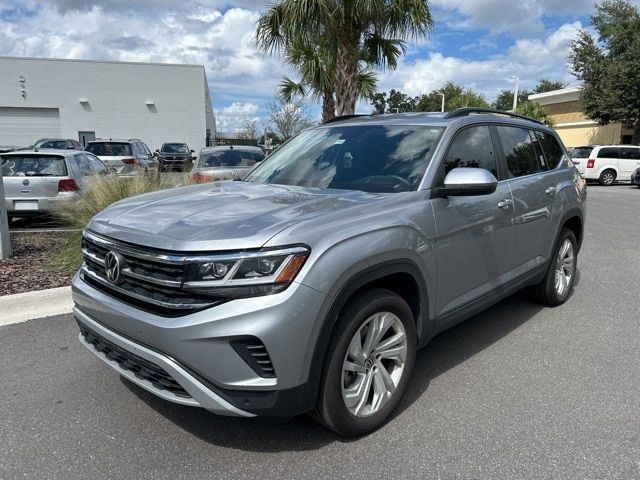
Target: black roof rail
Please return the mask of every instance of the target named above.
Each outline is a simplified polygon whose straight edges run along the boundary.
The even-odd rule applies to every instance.
[[[482,114],[482,113],[502,115],[534,122],[542,125],[546,125],[542,121],[523,115],[511,112],[494,109],[490,108],[474,107],[462,107],[447,113],[443,118],[446,119],[455,118],[465,116],[472,114]]]
[[[352,114],[348,115],[336,116],[322,123],[322,124],[326,124],[335,122],[343,120],[347,120],[353,118],[368,116],[372,116],[369,114]]]

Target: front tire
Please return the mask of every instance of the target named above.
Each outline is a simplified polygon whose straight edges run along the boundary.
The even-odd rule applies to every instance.
[[[546,275],[542,282],[535,287],[536,295],[541,303],[550,306],[557,306],[562,304],[570,297],[574,285],[577,266],[577,243],[575,235],[570,229],[563,227],[561,231]]]
[[[415,359],[417,344],[415,321],[408,305],[399,295],[386,289],[374,288],[357,295],[345,307],[341,313],[329,343],[322,378],[315,416],[325,426],[342,436],[360,436],[375,430],[386,422],[401,399],[407,387]]]
[[[614,184],[616,179],[616,175],[615,171],[611,170],[604,170],[606,171],[602,172],[598,180],[601,185],[606,186],[610,186]]]

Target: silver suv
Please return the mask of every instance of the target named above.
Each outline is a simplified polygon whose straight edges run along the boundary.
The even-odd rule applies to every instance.
[[[554,131],[532,120],[489,110],[461,109],[444,114],[411,114],[343,117],[303,132],[259,164],[241,181],[218,182],[147,194],[116,203],[96,216],[85,229],[83,244],[85,263],[73,281],[74,311],[83,344],[127,379],[163,398],[181,404],[203,407],[218,414],[252,417],[256,415],[289,416],[310,412],[322,423],[341,435],[361,435],[382,425],[397,405],[410,381],[416,352],[438,333],[525,287],[531,287],[541,302],[555,307],[571,296],[583,233],[586,186]]]

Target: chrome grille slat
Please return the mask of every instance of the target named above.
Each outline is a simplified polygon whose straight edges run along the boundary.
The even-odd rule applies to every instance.
[[[88,276],[95,281],[102,284],[110,289],[144,302],[148,302],[160,307],[177,310],[193,310],[205,308],[212,305],[212,302],[200,303],[174,303],[166,302],[147,296],[138,294],[129,290],[120,287],[103,278],[85,265],[82,268],[82,273]]]

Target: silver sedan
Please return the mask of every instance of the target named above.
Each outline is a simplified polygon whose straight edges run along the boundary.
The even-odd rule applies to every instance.
[[[218,146],[214,147],[208,147],[201,150],[195,163],[191,175],[193,180],[198,183],[202,183],[219,180],[240,179],[253,168],[255,164],[263,160],[265,156],[261,148],[249,146]]]
[[[89,176],[111,176],[110,171],[100,159],[88,152],[64,150],[51,150],[41,151],[32,150],[7,153],[0,155],[6,207],[9,218],[51,213],[62,202],[75,201],[88,186]]]

